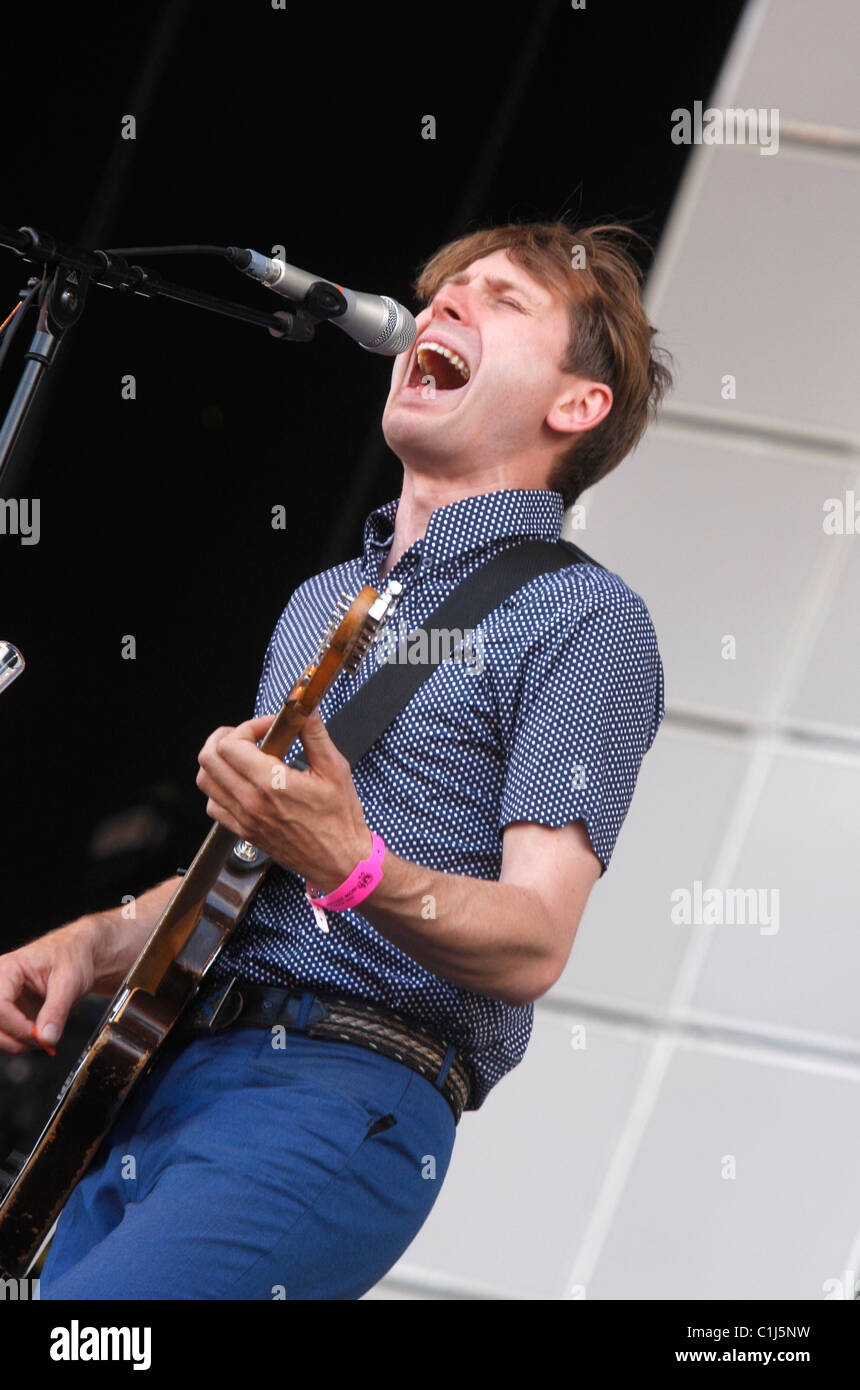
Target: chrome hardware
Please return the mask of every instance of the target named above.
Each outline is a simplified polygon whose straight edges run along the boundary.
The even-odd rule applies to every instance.
[[[356,672],[371,643],[378,640],[381,629],[394,613],[402,593],[402,583],[393,579],[384,590],[371,605],[359,636],[344,669],[352,675]]]
[[[320,663],[331,640],[337,628],[346,616],[352,603],[346,594],[342,592],[321,638],[312,664],[316,665]]]
[[[402,583],[393,579],[373,602],[350,655],[344,664],[344,670],[351,674],[355,673],[371,642],[378,639],[380,627],[394,612],[402,593]],[[353,601],[342,592],[321,640],[312,664],[316,666],[320,663],[337,628],[346,616]]]
[[[130,993],[130,989],[126,986],[121,991],[114,1000],[106,1017],[105,1022],[111,1022],[116,1018],[129,997]]]
[[[0,640],[0,692],[12,683],[25,667],[25,660],[19,649],[9,642]]]

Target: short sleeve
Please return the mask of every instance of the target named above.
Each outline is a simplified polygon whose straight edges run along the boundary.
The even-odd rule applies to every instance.
[[[500,810],[500,829],[518,820],[557,828],[582,819],[593,848],[605,871],[630,804],[643,757],[652,744],[664,714],[663,671],[654,628],[645,603],[616,576],[592,567],[579,566],[565,573],[535,600],[534,637],[519,667],[515,707],[510,724],[507,768]]]
[[[273,712],[268,707],[269,701],[267,697],[269,686],[275,634],[274,631],[270,638],[264,655],[260,677],[257,689],[254,710],[254,718],[258,717],[264,714]]]

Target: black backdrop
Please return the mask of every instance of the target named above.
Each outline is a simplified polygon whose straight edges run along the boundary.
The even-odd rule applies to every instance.
[[[575,213],[626,217],[657,241],[687,156],[669,140],[671,110],[709,96],[741,7],[602,3],[432,6],[272,6],[268,0],[220,5],[171,0],[168,4],[77,8],[60,25],[39,8],[4,22],[2,223],[34,225],[78,244],[107,246],[197,242],[286,247],[287,259],[352,286],[391,294],[409,304],[413,270],[439,243],[484,222]],[[196,754],[212,727],[248,717],[267,635],[291,591],[304,577],[358,550],[365,512],[398,492],[401,472],[378,429],[391,366],[325,326],[308,347],[273,341],[266,332],[167,301],[128,300],[96,287],[82,321],[69,335],[21,446],[22,496],[41,499],[41,536],[37,546],[0,534],[0,636],[21,646],[29,668],[0,698],[0,941],[12,945],[82,911],[138,892],[188,859],[207,826],[196,786]],[[161,273],[268,310],[280,307],[276,298],[217,261],[159,262]],[[0,320],[33,269],[0,248]],[[437,139],[421,139],[422,116],[436,116]],[[271,508],[287,507],[287,530],[272,529]],[[123,375],[136,376],[136,400],[121,399]],[[136,116],[136,140],[121,139],[122,117]],[[122,638],[136,637],[136,660],[122,660]],[[4,406],[16,377],[11,363],[0,386]],[[17,360],[33,329],[26,324],[12,354]]]

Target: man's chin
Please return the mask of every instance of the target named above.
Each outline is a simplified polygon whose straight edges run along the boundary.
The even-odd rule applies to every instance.
[[[399,454],[402,448],[418,448],[433,447],[433,442],[438,440],[445,425],[446,413],[424,409],[423,413],[414,406],[405,406],[396,400],[388,403],[382,417],[382,431],[387,444],[392,451]]]

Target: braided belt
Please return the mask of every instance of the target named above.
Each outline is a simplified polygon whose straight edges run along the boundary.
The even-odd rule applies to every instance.
[[[345,996],[321,994],[314,991],[253,985],[233,979],[226,985],[204,988],[192,1001],[174,1031],[181,1038],[189,1039],[232,1026],[270,1028],[279,1025],[293,1031],[303,1031],[308,1037],[342,1041],[370,1049],[415,1070],[435,1086],[450,1048],[423,1024],[401,1014]],[[471,1092],[471,1081],[465,1061],[455,1052],[440,1090],[447,1099],[457,1124]]]

